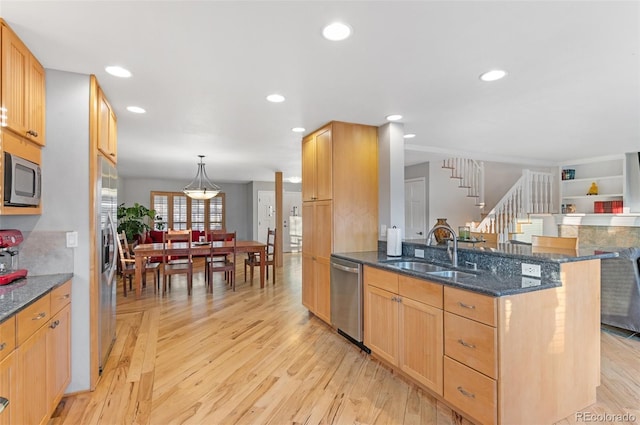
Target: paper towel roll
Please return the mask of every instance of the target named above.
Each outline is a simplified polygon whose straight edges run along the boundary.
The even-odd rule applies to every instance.
[[[402,256],[402,246],[401,229],[394,226],[393,228],[387,228],[387,256]]]

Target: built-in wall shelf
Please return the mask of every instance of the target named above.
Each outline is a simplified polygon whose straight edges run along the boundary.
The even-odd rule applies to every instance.
[[[561,208],[563,213],[589,214],[594,213],[594,201],[623,201],[623,213],[629,211],[624,207],[625,181],[625,155],[614,155],[612,156],[600,157],[565,163],[560,166],[560,175],[574,177],[561,180],[560,185]],[[598,186],[598,195],[587,195],[593,182]]]
[[[557,225],[591,226],[609,226],[632,227],[636,227],[640,226],[640,213],[630,213],[616,214],[600,213],[596,214],[577,213],[573,214],[555,214],[554,217]]]

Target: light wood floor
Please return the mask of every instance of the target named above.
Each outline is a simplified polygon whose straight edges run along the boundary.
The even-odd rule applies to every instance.
[[[156,295],[150,282],[139,301],[132,295],[123,298],[120,285],[117,303],[117,338],[96,391],[72,395],[63,399],[48,424],[375,424],[470,424],[466,420],[418,388],[410,384],[364,354],[309,313],[301,304],[301,267],[299,254],[284,254],[285,266],[277,271],[277,283],[260,290],[257,276],[253,285],[244,282],[242,270],[238,269],[236,293],[227,289],[221,276],[215,278],[213,295],[206,293],[202,273],[195,274],[193,296],[187,297],[185,284],[175,280],[170,294],[164,297]],[[602,332],[602,383],[598,390],[598,403],[584,410],[594,414],[633,414],[637,425],[640,420],[640,340]],[[572,416],[559,423],[563,425],[584,422]],[[597,423],[621,423],[608,420]]]

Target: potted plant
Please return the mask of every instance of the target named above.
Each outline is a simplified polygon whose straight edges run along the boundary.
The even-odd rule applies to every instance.
[[[132,206],[126,207],[124,203],[119,205],[117,210],[118,226],[118,233],[125,232],[127,240],[132,242],[139,236],[151,229],[150,223],[153,223],[153,220],[161,220],[161,217],[156,215],[156,211],[136,203]]]

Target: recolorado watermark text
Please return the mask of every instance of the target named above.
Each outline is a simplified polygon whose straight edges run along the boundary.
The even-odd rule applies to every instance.
[[[636,422],[637,419],[635,415],[630,413],[619,414],[609,413],[578,412],[576,414],[576,421],[579,422],[591,423],[602,422],[613,422],[615,423]]]

